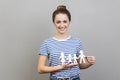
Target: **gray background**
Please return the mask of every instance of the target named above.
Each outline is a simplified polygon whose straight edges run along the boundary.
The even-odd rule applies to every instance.
[[[38,51],[42,41],[47,38],[53,36],[55,32],[55,29],[52,22],[51,15],[54,10],[55,10],[57,5],[61,4],[65,4],[70,11],[72,16],[72,22],[70,26],[70,34],[73,36],[80,38],[83,42],[85,53],[85,55],[92,55],[96,56],[96,64],[88,69],[84,70],[82,70],[81,77],[82,80],[113,80],[120,79],[120,68],[119,70],[120,64],[120,57],[119,59],[120,53],[120,4],[120,0],[0,0],[0,80],[48,80],[48,75],[50,74],[38,74],[37,71],[38,56]]]

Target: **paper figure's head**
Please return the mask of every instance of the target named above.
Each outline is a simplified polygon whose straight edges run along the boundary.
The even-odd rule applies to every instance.
[[[64,52],[61,52],[61,56],[64,57]]]
[[[80,54],[83,54],[83,50],[80,50]]]

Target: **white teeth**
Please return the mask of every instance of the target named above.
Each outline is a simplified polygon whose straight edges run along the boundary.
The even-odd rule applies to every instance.
[[[60,28],[60,30],[64,30],[66,28]]]
[[[63,30],[66,28],[64,27],[58,27],[58,29]]]

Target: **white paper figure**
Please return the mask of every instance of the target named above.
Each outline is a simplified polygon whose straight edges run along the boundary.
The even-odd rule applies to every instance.
[[[72,62],[72,57],[70,53],[68,56],[68,62]]]
[[[63,64],[65,63],[65,59],[64,52],[61,52],[61,56],[60,57],[62,65]]]
[[[75,53],[73,56],[74,62],[74,64],[77,64],[77,59],[76,61],[77,57]]]
[[[81,64],[83,60],[83,63],[87,63],[85,61],[85,55],[83,54],[83,50],[80,50],[80,55],[79,56],[80,60],[80,64]]]

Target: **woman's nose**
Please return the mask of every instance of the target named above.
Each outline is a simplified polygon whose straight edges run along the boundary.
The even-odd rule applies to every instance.
[[[60,24],[61,27],[64,27],[64,23],[62,21]]]

